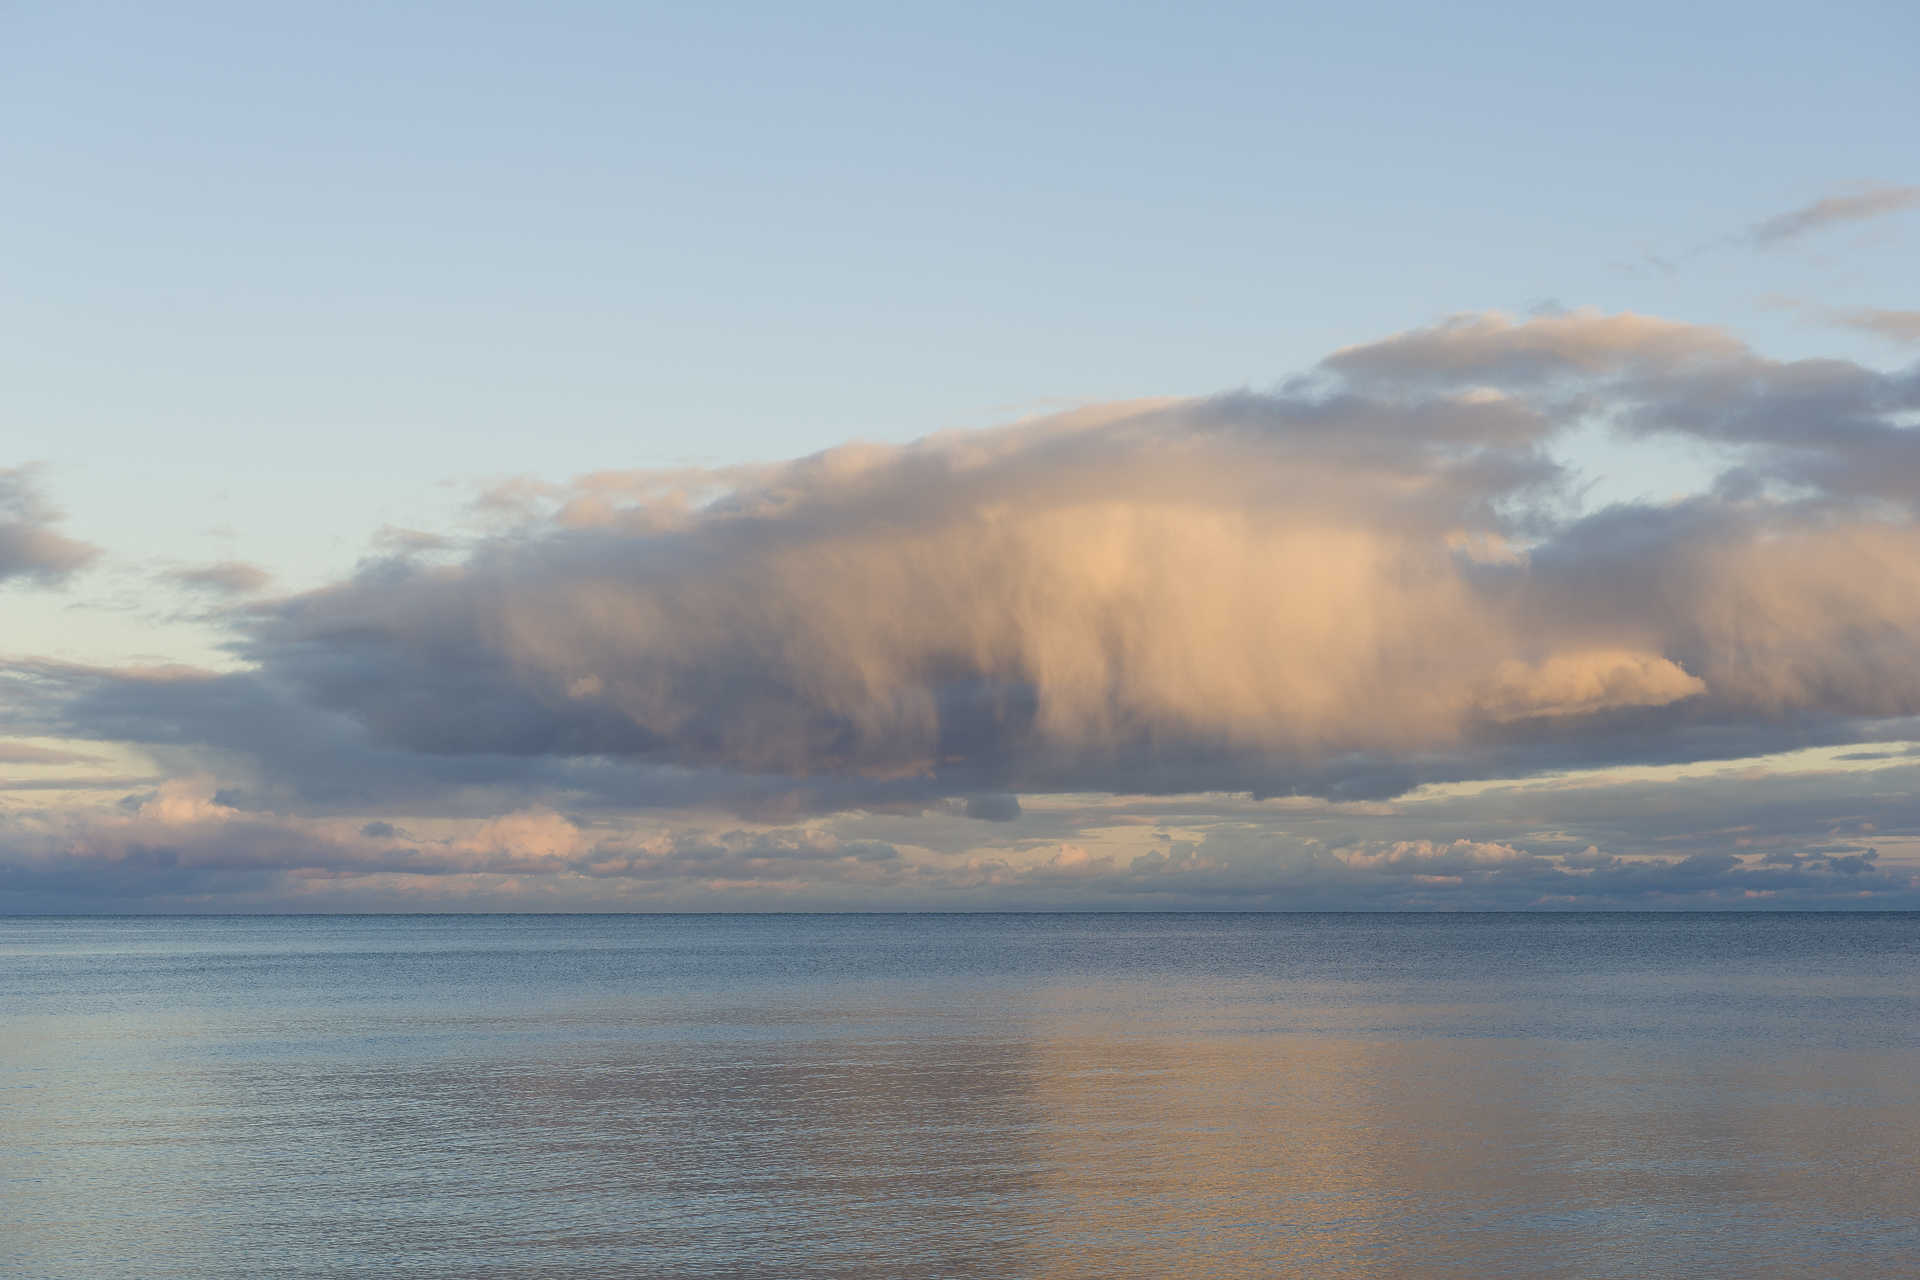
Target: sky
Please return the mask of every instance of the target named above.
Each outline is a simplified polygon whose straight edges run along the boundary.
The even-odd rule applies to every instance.
[[[1920,188],[1918,16],[1910,5],[1332,6],[0,5],[0,911],[1920,908]]]

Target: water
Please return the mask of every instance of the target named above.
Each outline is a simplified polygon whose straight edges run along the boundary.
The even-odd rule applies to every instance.
[[[692,916],[0,919],[0,1275],[26,1277],[564,1277],[1913,1276],[1919,1252],[1920,914]]]

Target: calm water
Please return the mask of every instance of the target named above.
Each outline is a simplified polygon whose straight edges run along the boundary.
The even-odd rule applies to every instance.
[[[0,919],[0,1275],[54,1277],[543,1277],[1914,1276],[1920,1252],[1920,914],[1603,915],[710,916]]]

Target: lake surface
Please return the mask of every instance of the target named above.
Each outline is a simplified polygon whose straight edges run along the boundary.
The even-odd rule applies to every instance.
[[[26,1277],[576,1277],[1909,1276],[1920,1251],[1920,914],[571,916],[0,918],[0,1275]]]

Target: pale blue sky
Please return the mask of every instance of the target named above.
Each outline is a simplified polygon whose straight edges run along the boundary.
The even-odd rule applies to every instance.
[[[1772,354],[1846,353],[1887,365],[1901,353],[1782,305],[1912,307],[1920,294],[1914,213],[1834,228],[1764,252],[1738,241],[1744,227],[1825,196],[1919,179],[1920,10],[1905,4],[1151,6],[129,5],[0,5],[1,466],[41,459],[72,534],[105,545],[111,560],[63,596],[8,589],[9,651],[204,657],[197,627],[156,624],[151,563],[243,557],[303,586],[349,567],[381,523],[435,527],[486,477],[798,455],[852,437],[900,439],[1082,398],[1194,394],[1273,383],[1331,350],[1467,309],[1594,305],[1727,325]],[[1628,470],[1617,489],[1671,488],[1669,476]]]

